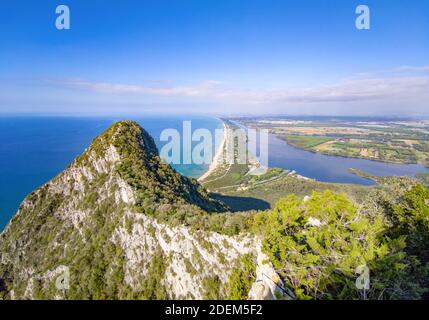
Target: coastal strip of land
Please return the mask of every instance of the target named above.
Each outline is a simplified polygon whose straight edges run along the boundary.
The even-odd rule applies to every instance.
[[[223,125],[223,138],[220,145],[217,150],[215,155],[213,158],[208,170],[200,177],[198,179],[199,182],[202,182],[214,172],[222,162],[223,158],[224,160],[224,155],[226,151],[226,144],[229,137],[228,138],[229,133],[226,125],[224,121],[222,119]]]
[[[226,203],[232,211],[263,210],[272,208],[278,200],[290,194],[296,194],[300,196],[309,196],[314,191],[331,190],[337,192],[345,192],[358,203],[373,188],[364,186],[345,184],[324,183],[302,176],[295,171],[278,168],[264,168],[247,149],[247,136],[245,128],[227,119],[223,119],[225,134],[208,172],[197,180],[211,193],[213,197]],[[246,144],[244,148],[247,161],[243,162],[239,155],[243,150],[242,142]]]
[[[256,158],[247,150],[247,135],[245,130],[231,121],[223,120],[224,126],[224,134],[222,142],[207,172],[197,180],[204,185],[208,184],[212,185],[213,182],[220,183],[224,186],[234,184],[234,181],[229,178],[241,177],[260,168],[260,165]]]

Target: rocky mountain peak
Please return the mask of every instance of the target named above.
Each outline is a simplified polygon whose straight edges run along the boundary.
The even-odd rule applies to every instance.
[[[93,140],[91,144],[84,154],[80,157],[85,157],[86,154],[94,152],[101,157],[108,155],[109,150],[112,146],[116,148],[119,156],[126,157],[131,151],[138,152],[141,157],[149,158],[158,156],[158,151],[154,140],[147,131],[142,128],[136,121],[124,120],[122,121],[118,121]]]
[[[194,179],[190,179],[179,174],[170,166],[163,162],[159,155],[154,139],[135,121],[119,121],[95,138],[88,149],[72,163],[72,167],[84,166],[88,167],[95,166],[96,172],[116,172],[136,194],[136,205],[147,205],[151,203],[186,203],[195,205],[209,211],[224,211],[227,207],[220,202],[210,198],[205,190]],[[97,165],[100,161],[110,168],[98,168]]]

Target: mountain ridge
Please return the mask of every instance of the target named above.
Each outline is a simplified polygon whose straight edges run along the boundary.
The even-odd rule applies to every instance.
[[[121,177],[130,185],[140,189],[145,187],[155,194],[161,191],[167,191],[161,198],[176,201],[178,197],[183,199],[190,204],[194,204],[208,211],[224,211],[228,208],[222,203],[209,197],[207,193],[195,180],[183,176],[177,172],[170,166],[165,163],[159,156],[158,150],[152,137],[137,123],[133,121],[120,121],[113,125],[94,140],[88,150],[81,156],[76,159],[76,163],[81,163],[87,160],[87,153],[92,151],[99,155],[111,151],[109,147],[113,146],[117,152],[118,159],[121,159],[120,165],[116,169]],[[151,185],[144,185],[150,181]],[[159,200],[159,197],[152,200]]]

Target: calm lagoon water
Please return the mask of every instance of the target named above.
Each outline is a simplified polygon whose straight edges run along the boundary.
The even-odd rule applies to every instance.
[[[299,149],[289,145],[272,133],[269,137],[269,166],[295,170],[298,174],[324,182],[345,183],[349,183],[365,185],[371,185],[375,183],[371,180],[367,179],[355,175],[349,172],[350,168],[358,169],[368,173],[380,176],[415,176],[416,173],[425,172],[429,172],[429,170],[422,165],[409,164],[393,164],[361,159],[356,159],[343,157],[323,155]]]
[[[108,118],[44,118],[40,117],[30,118],[21,118],[3,117],[0,121],[0,232],[16,211],[25,196],[54,177],[68,166],[75,157],[81,154],[94,138],[115,122],[122,119]],[[184,120],[192,120],[192,131],[201,128],[209,129],[214,134],[215,129],[223,129],[222,121],[208,117],[153,117],[135,118],[154,138],[159,150],[166,142],[159,141],[162,130],[169,128],[177,129],[181,134]],[[199,177],[208,169],[208,165],[194,165],[173,165],[175,169],[184,175],[192,177]]]

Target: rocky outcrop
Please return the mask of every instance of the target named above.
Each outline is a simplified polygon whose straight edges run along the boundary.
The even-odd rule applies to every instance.
[[[286,288],[269,260],[268,256],[262,252],[261,247],[261,242],[258,240],[255,246],[257,263],[256,264],[256,279],[251,288],[249,295],[249,299],[254,300],[274,300],[278,298],[290,300],[295,299],[293,292]]]

